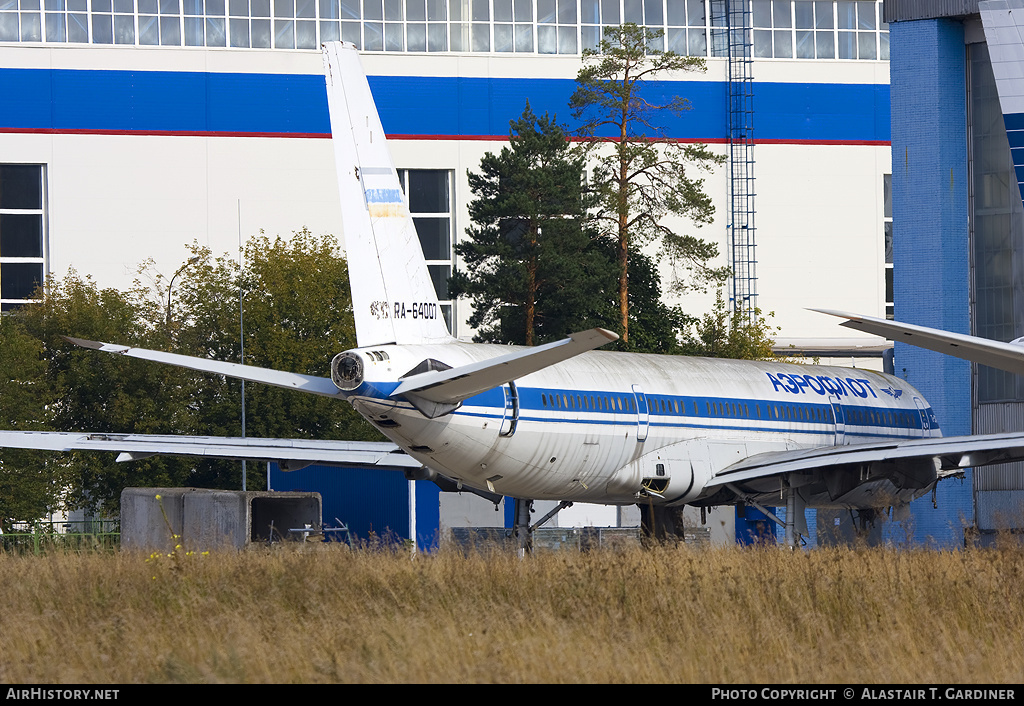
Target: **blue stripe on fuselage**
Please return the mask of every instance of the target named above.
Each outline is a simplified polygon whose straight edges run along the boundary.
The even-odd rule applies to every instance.
[[[826,402],[810,402],[699,396],[645,394],[650,425],[657,427],[702,428],[799,433],[833,433],[835,422],[832,405]],[[519,387],[519,421],[636,426],[638,417],[635,393],[592,390],[532,388]],[[923,431],[924,426],[917,408],[895,408],[878,405],[842,404],[845,435],[882,437]],[[466,400],[455,414],[500,419],[505,415],[506,404],[504,388],[496,388]],[[396,383],[364,383],[354,395],[399,404],[388,395],[397,387]],[[934,413],[928,406],[929,430],[939,430]],[[892,430],[895,434],[886,434],[880,430]]]

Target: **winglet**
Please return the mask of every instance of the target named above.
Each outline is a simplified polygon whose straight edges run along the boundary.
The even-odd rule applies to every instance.
[[[65,340],[73,344],[84,348],[114,353],[124,353],[130,349],[124,346],[93,341],[66,336],[60,336]]]

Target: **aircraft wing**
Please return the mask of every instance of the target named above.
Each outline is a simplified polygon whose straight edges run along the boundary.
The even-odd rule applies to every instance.
[[[374,467],[394,470],[417,469],[423,466],[391,443],[330,440],[318,441],[307,440],[200,436],[183,436],[74,432],[0,431],[0,448],[13,448],[64,451],[78,450],[119,452],[118,461],[136,460],[159,454],[238,460],[278,461],[283,470],[295,470],[313,464],[348,467]]]
[[[841,326],[891,339],[1015,373],[1024,375],[1024,346],[966,335],[953,333],[931,328],[831,310],[811,309],[818,312],[847,319]]]
[[[883,462],[905,465],[923,461],[934,461],[937,478],[942,478],[957,474],[967,468],[1024,460],[1024,431],[996,434],[899,440],[893,439],[869,443],[763,453],[750,456],[719,471],[706,487],[712,489],[731,483],[742,483],[782,474],[845,466],[855,466]]]
[[[342,397],[341,392],[330,379],[234,363],[206,359],[140,348],[135,348],[68,337],[64,337],[67,341],[86,348],[182,367],[194,370],[216,374],[329,397]]]

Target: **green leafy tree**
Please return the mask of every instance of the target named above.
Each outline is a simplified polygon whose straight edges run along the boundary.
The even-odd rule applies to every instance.
[[[242,271],[228,256],[213,258],[207,249],[193,245],[193,255],[201,259],[184,273],[176,297],[186,313],[176,334],[179,352],[240,363],[239,283],[242,293],[246,364],[319,376],[328,376],[330,363],[336,353],[356,346],[347,264],[340,254],[337,242],[332,236],[316,236],[304,229],[287,239],[258,236],[247,243]],[[258,384],[247,384],[246,389],[246,434],[250,436],[364,440],[381,438],[346,402]],[[219,433],[240,434],[239,381],[219,379],[207,383],[208,402],[199,417],[202,427],[220,429]]]
[[[39,344],[46,364],[46,376],[54,390],[55,400],[46,410],[49,425],[56,430],[134,433],[178,433],[190,415],[187,380],[179,370],[149,366],[141,361],[84,350],[64,340],[62,335],[148,347],[164,345],[161,311],[144,286],[137,285],[125,292],[99,288],[93,281],[72,271],[64,279],[52,281],[42,294],[41,303],[26,306],[12,315]],[[128,485],[179,485],[188,475],[188,464],[185,460],[166,457],[151,458],[129,464],[114,464],[112,455],[73,452],[63,459],[72,473],[68,506],[115,507],[122,488]]]
[[[16,317],[0,316],[0,419],[4,420],[7,429],[26,431],[47,430],[46,409],[55,402],[54,387],[46,376],[46,363],[43,358],[41,342],[28,334]],[[0,529],[9,532],[13,522],[32,521],[62,507],[67,481],[67,467],[50,453],[12,449],[0,449]]]
[[[585,224],[587,206],[583,190],[584,156],[573,152],[564,129],[546,114],[538,118],[527,105],[521,117],[510,122],[510,144],[498,154],[488,153],[482,159],[479,173],[468,173],[469,185],[475,197],[468,208],[473,225],[467,229],[468,238],[455,247],[465,266],[450,279],[453,295],[470,297],[474,306],[470,324],[478,329],[477,340],[531,345],[561,338],[574,331],[605,323],[601,304],[605,282],[614,277],[614,270]]]
[[[727,307],[721,288],[716,294],[716,304],[713,310],[699,319],[691,318],[685,327],[686,333],[681,344],[681,352],[690,355],[710,357],[756,360],[770,360],[779,358],[774,352],[774,335],[778,328],[772,328],[759,309],[755,310],[756,315],[752,321],[746,312],[740,310],[732,311]],[[773,318],[774,312],[769,312],[767,319]]]
[[[20,326],[29,342],[12,347],[0,340],[0,350],[12,350],[26,378],[40,371],[31,364],[34,349],[52,402],[24,403],[41,422],[56,430],[163,434],[240,435],[240,382],[155,363],[83,349],[64,340],[62,335],[165,350],[235,362],[239,362],[239,286],[242,292],[247,364],[326,376],[333,355],[355,345],[347,267],[332,236],[317,237],[304,230],[288,240],[257,237],[247,245],[243,268],[230,256],[213,257],[209,250],[194,244],[187,266],[180,268],[172,291],[169,280],[146,265],[130,290],[100,289],[94,282],[73,272],[51,283],[41,295],[41,303],[28,305],[4,318],[4,326]],[[68,504],[117,511],[121,489],[128,486],[194,486],[238,489],[241,485],[241,465],[235,462],[157,456],[128,463],[113,463],[113,455],[76,452],[65,457],[67,473],[59,487],[70,487]],[[376,432],[343,401],[250,383],[246,388],[247,436],[274,437],[380,439]],[[4,424],[17,424],[17,417],[0,401]],[[250,490],[262,487],[263,473],[250,474]]]
[[[724,281],[729,271],[709,264],[718,256],[717,246],[691,235],[674,232],[665,223],[665,216],[684,216],[699,225],[711,222],[714,210],[711,200],[703,190],[703,179],[694,176],[695,172],[706,171],[725,161],[702,144],[684,144],[667,138],[658,120],[667,115],[680,115],[691,107],[686,99],[676,96],[662,100],[645,84],[653,78],[676,72],[705,71],[704,59],[649,49],[662,32],[630,24],[607,28],[598,50],[583,50],[583,66],[576,77],[577,87],[569,102],[574,116],[581,123],[578,132],[584,139],[583,148],[594,161],[590,184],[598,202],[593,214],[602,233],[611,236],[617,244],[619,327],[624,342],[630,341],[629,254],[655,240],[660,241],[664,255],[676,268],[683,267],[690,275],[678,278],[673,287],[678,291]]]

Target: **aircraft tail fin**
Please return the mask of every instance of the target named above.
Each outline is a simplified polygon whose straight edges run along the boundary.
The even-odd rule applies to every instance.
[[[445,321],[396,170],[393,164],[381,123],[356,48],[350,44],[331,42],[324,45],[326,83],[343,221],[343,234],[348,263],[358,343],[360,347],[388,344],[444,343],[452,339]]]

